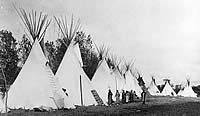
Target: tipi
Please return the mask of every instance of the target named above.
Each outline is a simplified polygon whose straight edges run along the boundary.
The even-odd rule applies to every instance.
[[[46,68],[46,63],[47,61],[43,53],[39,43],[37,39],[36,39],[33,45],[30,53],[28,58],[20,72],[13,84],[11,86],[9,91],[8,92],[8,107],[11,108],[21,108],[32,109],[36,107],[44,106],[49,107],[56,109],[57,108],[56,106],[57,102],[54,98],[54,94],[51,77],[49,76],[49,72],[51,72],[51,70]]]
[[[61,85],[61,87],[66,89],[69,96],[74,105],[90,105],[97,104],[91,92],[92,88],[89,78],[86,75],[82,67],[83,66],[82,59],[80,51],[78,41],[80,40],[75,40],[76,38],[75,37],[77,32],[80,27],[80,21],[75,22],[73,15],[71,18],[71,21],[67,21],[67,18],[58,18],[54,17],[56,22],[57,22],[58,26],[64,37],[65,42],[64,43],[68,48],[63,58],[56,74],[57,77]]]
[[[124,90],[129,91],[133,90],[134,91],[135,91],[137,96],[140,97],[141,97],[142,90],[138,83],[138,79],[137,81],[136,77],[133,77],[129,69],[125,74],[125,83]]]
[[[190,82],[191,81],[187,80],[187,84],[185,88],[182,90],[181,89],[179,93],[178,94],[178,95],[186,97],[197,97],[197,95],[193,90],[190,84]]]
[[[58,79],[62,87],[66,89],[68,94],[74,105],[86,105],[84,106],[90,105],[97,104],[91,92],[92,88],[91,84],[89,79],[85,73],[82,67],[83,65],[81,57],[80,49],[79,48],[79,44],[73,41],[72,41],[69,46],[63,58],[56,74],[56,76]]]
[[[103,100],[104,104],[107,104],[108,100],[108,91],[109,89],[114,93],[116,92],[116,88],[115,79],[111,74],[111,72],[109,68],[105,59],[104,57],[99,63],[96,71],[92,79],[92,83],[94,87],[94,88],[97,92],[102,100]],[[113,94],[113,99],[114,97],[114,96]]]
[[[160,95],[160,92],[156,85],[155,80],[152,76],[152,80],[148,88],[149,93],[154,96],[156,96]]]
[[[125,79],[120,73],[118,68],[115,68],[112,73],[112,75],[113,75],[115,79],[116,88],[120,93],[122,91],[125,84]]]
[[[169,83],[169,81],[168,79],[165,83],[165,85],[161,93],[161,95],[166,96],[176,96],[176,94],[174,90],[172,88]]]

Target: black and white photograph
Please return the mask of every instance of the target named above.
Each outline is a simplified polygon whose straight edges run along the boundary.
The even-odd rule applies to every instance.
[[[0,0],[0,115],[5,116],[112,116],[196,116],[200,115],[200,0]]]

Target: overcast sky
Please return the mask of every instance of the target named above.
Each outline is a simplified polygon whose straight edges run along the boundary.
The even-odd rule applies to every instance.
[[[65,15],[69,17],[72,13],[76,17],[81,19],[82,28],[87,34],[91,34],[94,41],[98,44],[104,43],[105,45],[110,46],[112,52],[129,60],[135,60],[135,66],[142,74],[147,84],[151,80],[150,75],[154,75],[158,82],[162,82],[162,79],[167,78],[171,79],[172,83],[186,82],[185,79],[189,77],[191,81],[200,82],[200,6],[200,1],[196,0],[124,0],[122,3],[122,0],[15,0],[0,0],[0,29],[7,29],[13,32],[14,36],[17,38],[21,38],[24,29],[12,5],[13,3],[18,7],[22,7],[29,11],[32,10],[42,11],[49,14],[50,18],[55,15],[58,16]],[[52,40],[58,35],[54,28],[55,22],[53,22],[50,29],[48,30],[47,39]]]

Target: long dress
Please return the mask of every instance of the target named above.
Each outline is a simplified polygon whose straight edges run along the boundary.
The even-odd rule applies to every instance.
[[[125,103],[126,101],[126,93],[124,92],[122,92],[122,103]]]
[[[108,105],[111,105],[113,100],[112,99],[112,95],[113,95],[111,91],[109,89],[108,96]]]
[[[120,93],[118,92],[117,91],[115,96],[116,98],[116,103],[118,104],[120,101]]]
[[[129,99],[130,95],[128,91],[126,94],[126,103],[130,102],[129,101]]]

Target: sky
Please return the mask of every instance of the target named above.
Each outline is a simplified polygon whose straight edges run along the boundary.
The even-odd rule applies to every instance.
[[[48,14],[50,19],[54,16],[65,16],[69,17],[73,14],[76,18],[80,18],[83,32],[91,35],[94,42],[99,45],[104,44],[110,48],[110,52],[112,52],[118,56],[126,59],[135,61],[135,66],[143,76],[143,77],[147,84],[151,82],[151,75],[153,75],[158,83],[162,83],[165,78],[171,79],[171,82],[177,84],[182,83],[186,83],[186,78],[189,78],[193,84],[200,83],[200,6],[199,8],[200,1],[196,0],[123,0],[125,1],[117,0],[0,0],[0,29],[6,29],[11,31],[15,38],[21,38],[24,31],[24,27],[13,7],[13,4],[18,7],[22,7],[28,11],[32,10],[41,11]],[[53,21],[47,32],[47,36],[48,40],[55,40],[58,32],[55,26],[55,21]]]

